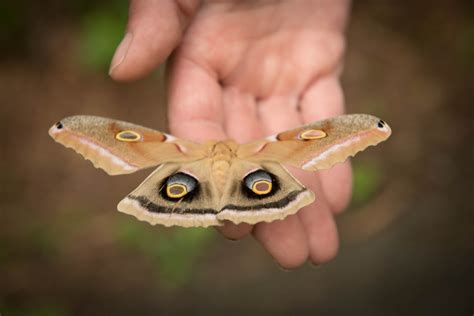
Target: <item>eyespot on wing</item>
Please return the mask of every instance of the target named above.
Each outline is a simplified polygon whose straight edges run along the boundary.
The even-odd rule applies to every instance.
[[[267,172],[263,170],[258,170],[249,174],[245,177],[243,181],[247,189],[253,193],[259,196],[263,196],[267,195],[271,193],[273,189],[273,180],[271,175]]]
[[[314,140],[323,138],[327,137],[327,133],[322,130],[313,129],[309,129],[300,133],[299,138],[302,140]]]
[[[164,184],[165,188],[165,192],[164,196],[169,199],[174,200],[183,198],[192,193],[196,190],[198,185],[198,181],[192,176],[182,172],[179,172],[172,175],[165,180]]]
[[[127,142],[134,142],[138,141],[142,139],[142,136],[137,132],[129,130],[123,130],[125,131],[121,131],[115,135],[115,138],[120,141]]]

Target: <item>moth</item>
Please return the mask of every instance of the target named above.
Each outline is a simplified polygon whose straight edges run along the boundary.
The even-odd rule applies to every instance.
[[[224,221],[253,224],[282,219],[314,201],[315,195],[290,174],[283,164],[293,166],[308,171],[327,169],[364,149],[387,139],[391,133],[390,127],[383,121],[371,115],[355,114],[340,116],[306,125],[246,144],[239,144],[232,140],[210,141],[200,144],[151,129],[123,121],[93,116],[72,116],[59,121],[50,128],[49,133],[54,140],[74,150],[110,175],[128,174],[145,168],[158,167],[138,187],[118,204],[118,210],[152,224],[204,227],[222,225]]]

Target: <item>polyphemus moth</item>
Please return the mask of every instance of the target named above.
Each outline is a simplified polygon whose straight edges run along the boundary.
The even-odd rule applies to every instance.
[[[329,168],[371,145],[375,145],[389,137],[392,131],[385,122],[373,116],[362,114],[340,116],[316,122],[260,140],[245,144],[239,144],[232,140],[211,141],[201,144],[177,138],[161,132],[126,122],[94,116],[72,116],[58,122],[48,131],[52,138],[66,147],[70,147],[110,175],[127,174],[141,169],[159,166],[138,187],[118,204],[118,210],[153,224],[176,225],[187,227],[223,225],[223,221],[254,224],[262,221],[269,222],[282,219],[314,201],[314,193],[306,188],[288,172],[282,164],[294,166],[307,171],[314,171]]]

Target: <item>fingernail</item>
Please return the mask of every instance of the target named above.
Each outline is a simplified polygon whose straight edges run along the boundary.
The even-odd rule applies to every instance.
[[[309,261],[309,264],[311,268],[315,269],[319,269],[323,266],[320,264],[318,264],[311,261]]]
[[[240,240],[238,239],[225,236],[223,237],[228,241],[232,242],[236,242]]]
[[[114,55],[112,59],[111,65],[109,71],[109,75],[111,75],[115,69],[123,63],[126,57],[132,41],[133,39],[133,35],[131,32],[127,32],[121,42],[118,46]]]
[[[278,261],[274,260],[275,263],[280,270],[284,272],[291,272],[293,269],[283,267]]]

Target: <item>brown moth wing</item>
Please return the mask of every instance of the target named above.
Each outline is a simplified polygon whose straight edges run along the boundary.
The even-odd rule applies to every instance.
[[[316,122],[266,138],[267,139],[239,146],[238,156],[243,159],[254,161],[270,160],[288,164],[305,170],[312,171],[330,168],[335,164],[343,161],[370,146],[385,140],[390,136],[391,130],[388,124],[376,117],[364,114],[353,114],[340,116]]]
[[[164,133],[130,123],[96,116],[72,116],[62,120],[50,128],[49,133],[53,139],[67,147],[71,148],[93,163],[95,167],[101,168],[111,175],[131,173],[144,168],[155,166],[168,161],[190,161],[199,159],[203,157],[200,145],[192,142],[178,139]]]
[[[242,223],[255,224],[262,221],[269,222],[276,220],[282,219],[289,215],[294,214],[300,209],[314,201],[314,193],[306,188],[287,171],[283,166],[276,162],[265,162],[257,163],[238,159],[233,159],[229,178],[223,191],[221,203],[221,210],[217,215],[217,219],[222,221],[227,220],[237,224]],[[260,169],[266,171],[274,176],[273,191],[267,196],[262,197],[253,195],[248,193],[243,186],[243,179],[250,173]]]
[[[209,159],[204,159],[195,162],[185,163],[166,163],[160,166],[131,193],[118,204],[118,211],[134,216],[140,220],[148,222],[153,225],[160,224],[167,226],[171,226],[176,225],[186,227],[203,227],[221,225],[216,217],[219,207],[220,194],[215,184],[211,179],[211,163]],[[171,200],[165,196],[166,192],[166,179],[172,175],[180,172],[191,176],[197,180],[197,186],[192,196]]]

